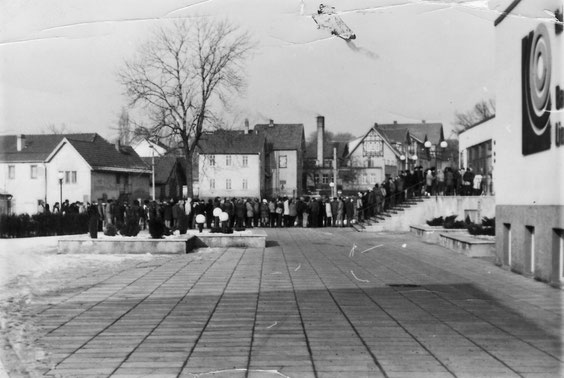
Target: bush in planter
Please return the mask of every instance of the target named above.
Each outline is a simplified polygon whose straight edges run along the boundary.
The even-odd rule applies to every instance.
[[[138,220],[134,217],[132,217],[127,219],[127,220],[120,230],[120,234],[124,236],[135,236],[140,232],[140,228]]]
[[[106,227],[106,229],[104,231],[104,235],[109,236],[116,236],[117,234],[117,230],[116,226],[112,224],[108,224]]]
[[[495,217],[492,218],[484,217],[482,219],[482,226],[487,227],[491,227],[495,229]]]
[[[432,220],[426,221],[427,225],[432,226],[443,226],[443,225],[445,221],[443,217],[441,215],[441,217],[430,219]]]

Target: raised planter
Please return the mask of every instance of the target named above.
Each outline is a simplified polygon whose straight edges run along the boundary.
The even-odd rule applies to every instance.
[[[479,237],[472,236],[467,233],[439,233],[439,241],[440,245],[455,252],[463,254],[470,257],[495,257],[495,241],[493,238]]]
[[[437,244],[439,243],[440,235],[442,233],[446,234],[453,233],[462,233],[466,232],[466,229],[446,229],[442,227],[438,226],[420,225],[414,225],[410,226],[410,232],[411,232],[422,238],[423,241],[425,242]]]
[[[146,234],[141,234],[137,237],[124,237],[120,236],[112,237],[102,236],[96,239],[92,239],[85,235],[58,240],[58,253],[65,254],[77,253],[92,254],[183,254],[191,252],[193,249],[210,247],[215,248],[264,248],[266,244],[266,233],[262,230],[249,230],[228,234],[201,232],[203,233],[191,232],[187,234],[169,237],[162,239],[152,239]]]

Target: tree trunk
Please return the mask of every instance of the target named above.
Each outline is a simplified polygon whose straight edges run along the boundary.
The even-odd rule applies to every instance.
[[[185,151],[186,165],[186,170],[185,175],[186,175],[187,197],[190,198],[194,198],[193,187],[193,171],[192,167],[193,165],[193,161],[194,149],[190,150],[186,149]]]

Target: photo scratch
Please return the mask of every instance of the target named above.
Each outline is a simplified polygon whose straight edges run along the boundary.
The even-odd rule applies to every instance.
[[[382,247],[384,245],[378,245],[374,246],[363,251],[360,253],[365,253],[376,248]]]
[[[353,270],[350,271],[350,272],[357,281],[366,283],[370,282],[369,280],[361,279],[356,276]]]

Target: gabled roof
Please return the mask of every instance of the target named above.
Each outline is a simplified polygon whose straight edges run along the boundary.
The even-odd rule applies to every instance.
[[[366,134],[362,137],[349,142],[347,156],[352,155],[355,150],[361,145],[369,134],[373,131],[381,136],[384,143],[399,157],[401,154],[394,146],[392,141],[390,141],[384,133],[375,126],[368,130]]]
[[[0,136],[0,162],[41,162],[45,161],[59,143],[65,138],[69,140],[75,140],[92,141],[97,138],[102,138],[94,133],[82,133],[78,134],[32,134],[24,136],[24,147],[21,151],[17,151],[17,135],[8,135]]]
[[[264,135],[268,143],[272,145],[272,150],[302,150],[305,139],[304,128],[303,124],[257,124],[254,126],[255,134]]]
[[[186,166],[184,158],[171,155],[167,155],[163,156],[154,156],[155,169],[154,167],[155,175],[155,184],[163,184],[167,183],[169,179],[172,175],[174,169],[176,169],[179,165],[181,170],[185,170],[185,166]],[[151,167],[152,161],[152,157],[143,157],[142,160],[146,163],[148,167]]]
[[[443,126],[442,123],[415,123],[401,124],[397,123],[389,124],[375,124],[375,128],[378,130],[392,143],[396,142],[403,143],[406,141],[406,133],[409,132],[410,136],[422,142],[425,140],[425,137],[434,144],[439,143],[441,139]]]
[[[247,134],[237,130],[222,130],[207,134],[203,134],[198,142],[199,152],[202,154],[256,154],[264,152],[265,144],[265,139],[264,135],[251,133]]]
[[[131,146],[120,146],[118,151],[115,145],[108,142],[101,137],[97,136],[94,140],[90,141],[75,140],[69,139],[68,141],[94,170],[120,169],[131,170],[138,170],[147,171],[150,169],[137,154]]]

